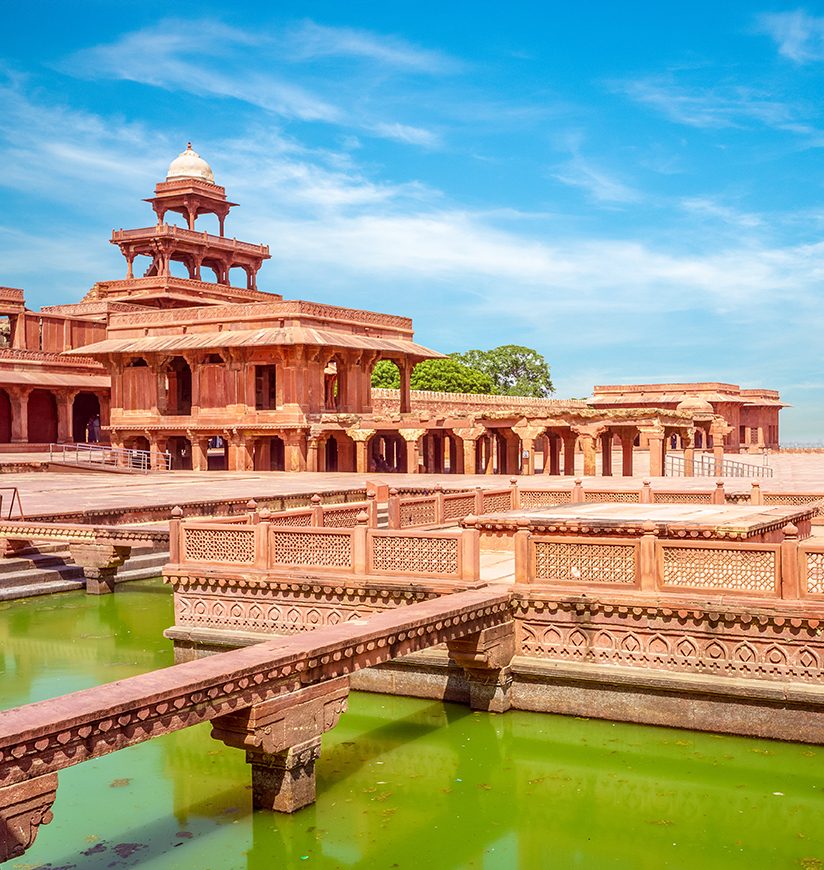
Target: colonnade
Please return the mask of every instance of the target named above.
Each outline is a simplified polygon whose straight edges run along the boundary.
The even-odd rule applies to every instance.
[[[536,474],[572,476],[577,473],[576,458],[581,456],[584,476],[633,476],[637,442],[642,434],[649,447],[649,475],[664,476],[668,450],[675,439],[682,451],[685,477],[694,473],[696,431],[693,427],[617,426],[548,427],[516,425],[457,428],[338,429],[298,426],[261,431],[238,427],[201,431],[189,429],[179,432],[156,433],[148,430],[132,435],[113,429],[112,439],[115,444],[172,453],[174,469],[213,470],[219,467],[235,471],[257,470],[310,471],[344,471],[364,473],[503,474]],[[716,429],[714,438],[716,459],[723,458],[723,432]],[[713,436],[709,428],[700,430],[702,444],[708,443]],[[222,454],[209,444],[219,437]]]
[[[69,388],[46,389],[27,385],[5,384],[0,390],[0,443],[29,444],[79,442],[106,437],[101,428],[109,423],[109,395],[88,390]],[[94,431],[89,433],[89,423],[96,418]]]

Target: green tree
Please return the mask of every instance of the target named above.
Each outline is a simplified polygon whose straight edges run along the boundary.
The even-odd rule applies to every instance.
[[[411,388],[417,390],[457,393],[490,394],[495,392],[495,385],[489,376],[452,358],[425,360],[414,367],[410,380]]]
[[[416,365],[411,374],[410,383],[412,389],[430,391],[460,393],[490,394],[495,392],[495,386],[490,377],[482,372],[475,370],[455,359],[448,357],[439,359],[426,360]],[[389,361],[381,360],[374,366],[372,374],[372,387],[398,389],[400,385],[400,374],[396,365]]]
[[[388,360],[380,360],[375,365],[372,371],[371,380],[372,386],[377,388],[394,389],[399,389],[400,385],[400,373],[396,364]]]
[[[549,366],[541,354],[530,348],[514,345],[505,345],[487,351],[475,350],[450,355],[455,359],[464,364],[489,376],[495,385],[495,392],[507,395],[549,397],[554,391]]]

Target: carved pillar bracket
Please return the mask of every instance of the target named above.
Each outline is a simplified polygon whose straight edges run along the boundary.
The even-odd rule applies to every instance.
[[[53,818],[51,808],[55,800],[58,783],[57,774],[49,774],[0,789],[0,864],[21,856],[35,841],[40,825],[49,824]]]
[[[597,441],[604,431],[604,427],[590,426],[577,426],[572,429],[577,435],[581,445],[583,453],[584,466],[583,471],[584,476],[596,476]]]
[[[511,707],[511,689],[512,679],[510,664],[516,650],[514,624],[511,620],[505,623],[447,643],[449,654],[456,664],[464,669],[469,684],[471,709],[505,713]]]
[[[427,429],[419,428],[417,429],[399,429],[397,433],[406,441],[407,449],[407,473],[413,474],[419,472],[419,443]]]
[[[115,545],[104,543],[70,543],[69,548],[71,556],[75,563],[82,568],[86,581],[86,594],[107,594],[114,591],[116,571],[129,557],[131,550],[130,546]]]
[[[367,473],[369,470],[369,465],[367,451],[367,444],[370,438],[375,434],[376,430],[356,427],[345,430],[346,434],[352,439],[355,444],[355,469],[357,473]]]
[[[230,746],[245,750],[247,762],[252,766],[252,791],[254,808],[291,813],[315,802],[315,764],[320,754],[320,736],[336,725],[348,705],[349,677],[338,677],[212,720],[212,736]]]

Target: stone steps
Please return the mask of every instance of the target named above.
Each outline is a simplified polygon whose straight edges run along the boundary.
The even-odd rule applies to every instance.
[[[85,580],[82,569],[74,564],[65,545],[44,543],[28,549],[15,556],[0,558],[0,601],[10,600],[81,589],[85,588]],[[158,577],[169,558],[168,551],[138,550],[118,571],[115,582],[119,583]]]
[[[133,580],[148,579],[160,576],[163,568],[169,560],[169,553],[165,551],[151,551],[147,552],[138,552],[129,559],[119,568],[115,579],[115,583],[127,582]]]
[[[3,557],[0,561],[0,601],[10,600],[60,592],[71,591],[84,588],[85,580],[82,569],[71,562],[68,551],[64,546],[44,544],[40,547],[28,549],[23,556]]]

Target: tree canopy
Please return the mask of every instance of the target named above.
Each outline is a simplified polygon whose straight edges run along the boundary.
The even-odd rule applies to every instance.
[[[425,360],[414,367],[410,380],[412,389],[419,390],[461,393],[517,395],[523,396],[548,397],[554,392],[549,367],[542,355],[533,349],[515,345],[505,345],[487,351],[475,350],[452,354],[446,358]],[[372,372],[373,387],[396,389],[400,388],[400,374],[396,365],[389,361],[378,361]]]
[[[549,397],[554,391],[549,366],[543,356],[531,348],[515,345],[505,345],[489,350],[471,350],[450,355],[464,364],[489,376],[495,385],[495,392],[506,395]]]
[[[451,358],[425,360],[414,367],[410,380],[411,389],[418,390],[441,392],[487,394],[495,392],[495,386],[491,378],[487,375]],[[372,375],[372,386],[398,389],[400,385],[400,374],[396,365],[388,361],[380,361],[375,365]]]

